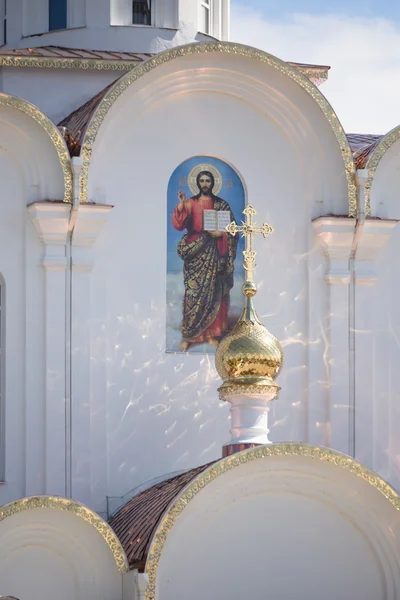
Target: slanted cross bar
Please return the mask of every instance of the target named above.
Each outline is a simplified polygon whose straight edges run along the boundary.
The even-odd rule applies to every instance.
[[[256,211],[252,205],[248,204],[243,212],[246,217],[245,221],[241,225],[237,225],[235,221],[233,221],[226,227],[226,231],[233,236],[240,232],[244,238],[245,236],[245,250],[243,251],[244,261],[244,267],[246,271],[246,281],[251,282],[253,281],[253,271],[255,267],[256,252],[253,248],[252,244],[254,235],[260,233],[262,234],[264,238],[268,237],[274,230],[269,224],[263,223],[260,227],[253,223],[253,218],[256,214]]]

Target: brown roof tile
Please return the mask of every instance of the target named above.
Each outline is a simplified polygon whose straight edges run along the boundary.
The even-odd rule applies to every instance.
[[[60,122],[58,125],[59,128],[64,127],[67,129],[63,135],[69,149],[71,156],[78,156],[80,153],[82,140],[91,118],[102,99],[111,88],[115,82],[112,82],[83,105],[74,111]]]
[[[347,134],[347,138],[352,152],[355,163],[357,169],[361,169],[365,168],[369,157],[380,141],[385,136],[376,134]]]
[[[0,57],[28,57],[60,59],[59,58],[76,60],[77,59],[98,61],[102,60],[118,62],[121,61],[142,62],[153,55],[151,54],[146,54],[126,52],[105,51],[101,50],[78,49],[56,46],[45,46],[41,47],[36,47],[17,49],[6,49],[0,50]]]
[[[301,69],[306,69],[320,70],[322,69],[329,70],[332,68],[329,66],[325,65],[321,65],[309,64],[305,63],[291,62],[289,60],[288,64],[296,68]]]
[[[144,569],[152,538],[163,515],[169,506],[180,494],[184,488],[200,474],[214,463],[210,463],[190,470],[184,473],[156,484],[131,499],[112,516],[109,522],[119,539],[126,553],[130,568]]]
[[[33,47],[14,49],[6,49],[0,50],[0,57],[28,57],[49,58],[60,59],[58,58],[71,59],[94,60],[119,61],[124,61],[141,62],[154,55],[147,53],[134,53],[130,52],[80,49],[58,46],[53,46],[48,46]],[[317,70],[329,70],[330,66],[291,62],[287,63],[298,69]]]

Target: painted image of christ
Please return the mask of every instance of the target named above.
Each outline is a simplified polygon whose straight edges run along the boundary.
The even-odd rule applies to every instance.
[[[175,351],[186,352],[196,351],[196,348],[216,348],[223,335],[230,329],[231,303],[231,295],[235,280],[236,260],[239,236],[231,236],[225,230],[225,226],[236,219],[230,203],[219,195],[224,182],[219,169],[211,163],[200,163],[191,168],[186,177],[181,177],[177,182],[185,185],[175,187],[174,202],[169,218],[173,229],[177,232],[184,232],[175,242],[175,253],[181,262],[180,278],[183,283],[179,330],[180,337]],[[225,183],[227,191],[230,185],[228,177]]]

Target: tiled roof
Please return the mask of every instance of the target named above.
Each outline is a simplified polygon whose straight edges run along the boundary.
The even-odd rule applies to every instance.
[[[319,65],[303,63],[291,62],[289,60],[288,64],[296,68],[301,69],[307,69],[322,70],[320,69],[330,70],[331,67],[326,65]]]
[[[152,56],[151,54],[145,54],[126,52],[120,52],[97,50],[79,49],[56,46],[45,46],[41,47],[33,47],[18,49],[6,49],[0,50],[0,65],[4,62],[5,66],[7,65],[6,58],[15,59],[20,58],[39,59],[49,59],[48,67],[51,63],[51,59],[55,62],[55,66],[60,66],[57,61],[61,60],[74,62],[79,61],[93,63],[93,68],[98,68],[98,63],[106,61],[106,63],[138,63],[143,61]],[[32,66],[36,62],[32,61]],[[130,68],[128,64],[126,69]],[[40,61],[37,65],[40,66]]]
[[[145,565],[152,538],[163,515],[173,500],[177,498],[186,486],[213,463],[210,463],[190,470],[184,473],[156,484],[131,499],[111,517],[109,523],[118,537],[125,551],[131,569],[137,568],[143,570]]]
[[[63,134],[71,155],[72,156],[78,156],[80,153],[82,139],[85,133],[87,127],[97,107],[102,99],[115,83],[114,81],[84,104],[61,121],[58,125],[59,128],[63,127],[67,128]]]
[[[39,47],[33,47],[13,49],[6,49],[0,50],[0,57],[24,57],[50,59],[60,59],[104,61],[112,61],[119,62],[124,61],[137,62],[141,62],[154,55],[152,54],[135,53],[127,52],[80,49],[57,46],[41,46]],[[309,70],[329,70],[330,66],[291,62],[287,63],[295,68]]]
[[[365,168],[369,157],[380,141],[385,136],[374,134],[347,134],[347,138],[352,151],[355,164],[357,169],[361,169]]]
[[[0,67],[32,67],[66,69],[75,68],[89,70],[105,70],[128,71],[138,64],[155,55],[138,53],[70,48],[58,46],[35,47],[0,50]],[[299,70],[317,86],[324,82],[328,77],[330,67],[303,63],[287,62],[293,67]]]

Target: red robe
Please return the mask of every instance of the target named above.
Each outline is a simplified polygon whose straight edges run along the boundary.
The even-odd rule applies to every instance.
[[[187,229],[187,237],[186,241],[188,244],[194,241],[200,236],[203,231],[203,210],[215,209],[212,197],[202,197],[198,199],[191,198],[184,204],[181,214],[175,206],[172,217],[172,223],[175,229],[179,231]],[[210,326],[194,339],[186,340],[192,343],[201,343],[205,342],[210,338],[221,337],[227,328],[227,318],[228,308],[226,300],[222,298],[219,310],[215,319]],[[228,252],[228,234],[224,232],[221,237],[217,239],[217,249],[222,257]]]

